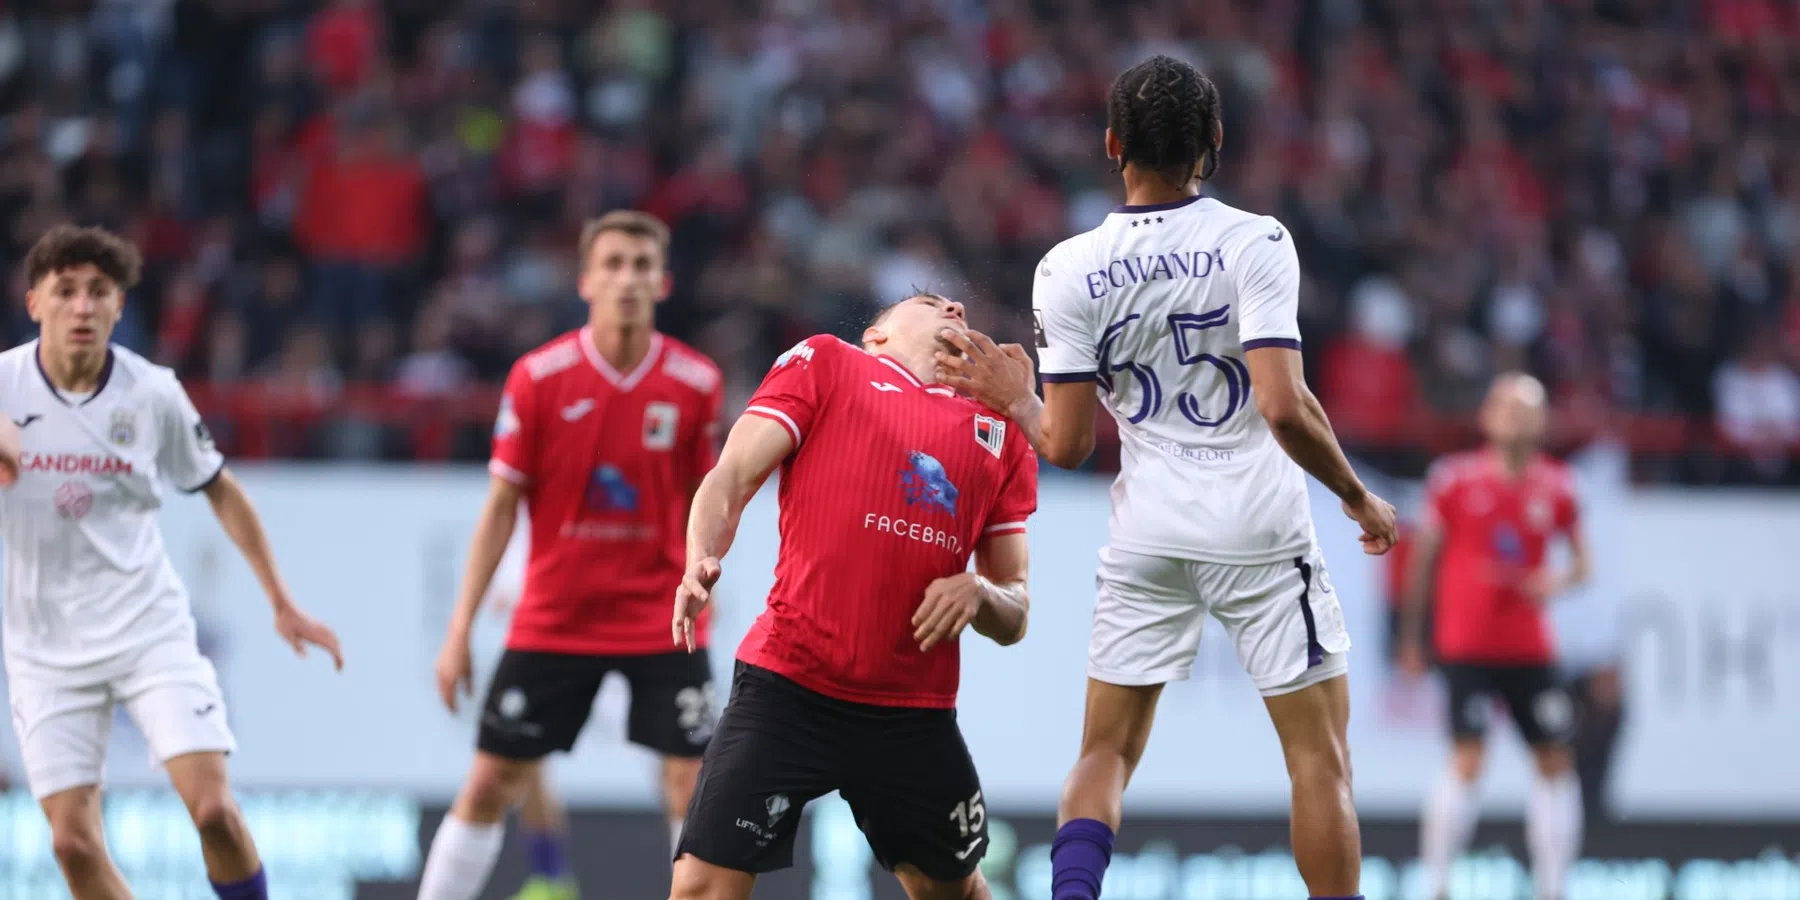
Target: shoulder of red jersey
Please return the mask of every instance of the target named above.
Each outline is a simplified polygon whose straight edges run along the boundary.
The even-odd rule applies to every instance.
[[[800,365],[809,366],[824,359],[829,359],[850,351],[862,352],[841,339],[829,334],[818,334],[801,341],[777,357],[772,369],[777,369],[791,365]]]
[[[1574,493],[1574,480],[1573,469],[1565,462],[1547,454],[1539,454],[1533,461],[1532,471],[1534,478],[1560,492]]]
[[[578,343],[580,331],[568,332],[525,354],[515,364],[514,369],[524,371],[530,382],[539,382],[559,373],[570,369],[582,362],[582,354]]]
[[[1426,482],[1428,491],[1434,494],[1444,492],[1479,470],[1483,461],[1483,454],[1479,451],[1469,451],[1450,454],[1440,457],[1431,464],[1427,473]]]
[[[718,389],[722,381],[722,372],[718,365],[704,354],[681,341],[663,335],[663,360],[659,367],[662,374],[703,394],[711,394]]]

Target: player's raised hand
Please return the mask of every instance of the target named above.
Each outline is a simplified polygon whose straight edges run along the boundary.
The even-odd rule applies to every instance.
[[[943,641],[956,640],[981,610],[983,585],[981,577],[971,572],[964,572],[938,579],[928,584],[923,601],[912,618],[915,629],[914,637],[923,653]]]
[[[676,593],[673,615],[671,624],[673,643],[679,646],[684,645],[690,654],[695,650],[695,622],[700,612],[711,600],[711,593],[721,574],[720,560],[715,557],[706,557],[691,562]]]
[[[1396,512],[1393,506],[1372,492],[1365,491],[1359,502],[1344,501],[1343,509],[1347,516],[1358,523],[1362,529],[1359,540],[1366,555],[1381,555],[1386,553],[1395,545],[1397,538]]]
[[[1028,353],[1018,344],[998,345],[979,331],[961,332],[946,328],[939,336],[944,343],[960,351],[960,355],[940,350],[935,354],[940,382],[963,392],[1002,415],[1016,415],[1017,405],[1035,396],[1036,381],[1035,370]]]
[[[331,629],[291,604],[287,604],[277,611],[275,624],[278,633],[293,649],[297,656],[305,658],[307,645],[319,646],[331,656],[336,670],[341,671],[344,666],[338,637]]]

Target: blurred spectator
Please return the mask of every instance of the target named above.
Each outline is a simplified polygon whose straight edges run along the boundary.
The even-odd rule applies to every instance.
[[[1729,442],[1748,454],[1748,465],[1758,480],[1777,481],[1789,474],[1789,450],[1800,442],[1800,378],[1780,359],[1778,334],[1760,329],[1752,335],[1744,352],[1720,368],[1713,381],[1719,428]]]
[[[777,353],[810,332],[853,333],[872,309],[920,286],[972,300],[997,336],[1026,337],[1032,270],[1049,246],[1098,222],[1120,199],[1100,146],[1106,91],[1114,72],[1156,51],[1191,60],[1210,72],[1224,96],[1226,143],[1212,194],[1287,224],[1307,272],[1301,307],[1310,371],[1344,438],[1364,450],[1449,439],[1424,426],[1432,416],[1465,417],[1495,370],[1522,365],[1546,380],[1572,438],[1601,427],[1616,412],[1662,415],[1723,427],[1748,414],[1765,436],[1780,374],[1800,361],[1800,162],[1800,69],[1789,64],[1782,4],[1697,2],[1443,4],[1404,0],[1316,3],[1150,0],[1127,4],[919,4],[490,0],[390,3],[367,0],[97,0],[81,4],[8,4],[0,20],[0,254],[11,269],[46,225],[70,217],[127,231],[148,261],[122,340],[149,334],[150,353],[222,381],[275,371],[328,399],[335,379],[390,378],[426,395],[495,384],[528,341],[579,322],[570,245],[583,220],[625,205],[669,220],[674,294],[658,313],[662,327],[713,350],[742,397]],[[1778,438],[1758,437],[1755,466],[1693,465],[1654,470],[1688,478],[1776,478]],[[1404,471],[1425,454],[1407,451],[1379,461]],[[32,334],[17,309],[5,323],[14,341]],[[1776,335],[1727,363],[1750,333]],[[371,452],[350,439],[316,445]]]

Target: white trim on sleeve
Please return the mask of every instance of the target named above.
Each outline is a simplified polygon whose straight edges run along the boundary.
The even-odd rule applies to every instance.
[[[498,459],[490,459],[488,469],[491,474],[519,486],[526,486],[530,480],[526,474],[515,469]]]
[[[759,415],[776,421],[783,425],[789,432],[796,446],[801,443],[802,435],[798,425],[787,415],[779,410],[763,406],[750,406],[745,409],[746,413]]]

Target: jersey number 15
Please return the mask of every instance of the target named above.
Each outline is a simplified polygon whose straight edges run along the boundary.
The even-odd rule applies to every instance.
[[[1174,313],[1167,317],[1178,363],[1182,368],[1205,363],[1214,368],[1223,379],[1227,390],[1226,408],[1214,417],[1201,412],[1199,401],[1193,393],[1183,391],[1176,394],[1175,406],[1183,417],[1197,426],[1212,428],[1223,424],[1248,404],[1250,390],[1249,372],[1243,361],[1231,356],[1221,357],[1199,351],[1193,344],[1195,333],[1230,324],[1230,309],[1229,305],[1203,313]],[[1164,392],[1161,379],[1153,368],[1134,361],[1113,362],[1112,351],[1124,329],[1142,315],[1133,314],[1107,327],[1099,344],[1097,372],[1100,384],[1111,393],[1114,389],[1114,374],[1128,371],[1137,381],[1142,393],[1139,410],[1128,418],[1133,425],[1162,412]]]

